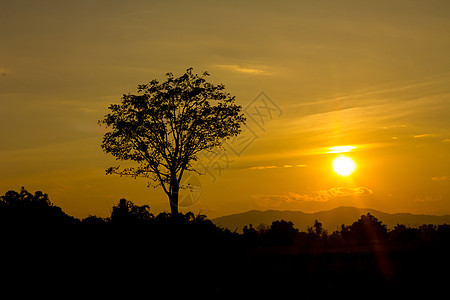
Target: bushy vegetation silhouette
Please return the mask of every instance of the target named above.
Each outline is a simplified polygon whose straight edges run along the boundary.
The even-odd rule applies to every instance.
[[[154,216],[147,205],[139,206],[128,200],[122,198],[112,207],[110,216],[106,218],[90,215],[81,220],[68,215],[51,203],[47,194],[38,191],[33,194],[22,188],[19,192],[11,191],[0,197],[0,231],[2,271],[12,275],[23,271],[50,270],[55,284],[63,284],[69,279],[74,280],[76,274],[81,274],[88,281],[121,279],[120,285],[129,284],[136,290],[151,285],[154,292],[161,289],[174,295],[198,294],[216,296],[231,296],[244,292],[253,296],[266,296],[272,294],[279,297],[301,290],[303,296],[310,292],[318,298],[328,295],[345,295],[349,298],[359,298],[362,291],[370,290],[373,295],[390,298],[405,298],[408,291],[413,295],[419,287],[423,290],[438,290],[448,282],[448,275],[450,242],[450,226],[425,224],[414,229],[400,223],[390,231],[372,214],[363,215],[351,225],[345,225],[329,234],[318,220],[304,231],[295,228],[293,223],[285,220],[274,221],[271,225],[245,226],[242,234],[218,227],[204,215],[190,213],[161,213]],[[40,276],[32,275],[33,281]]]
[[[150,212],[150,207],[147,205],[139,206],[123,198],[122,198],[117,205],[115,205],[112,209],[110,220],[111,224],[116,224],[131,225],[144,224],[149,223],[154,217]]]
[[[31,195],[23,186],[19,192],[13,191],[9,191],[0,197],[0,226],[33,226],[40,225],[57,226],[61,224],[72,224],[77,222],[77,219],[64,213],[61,208],[53,205],[50,201],[48,195],[39,191],[38,191]]]

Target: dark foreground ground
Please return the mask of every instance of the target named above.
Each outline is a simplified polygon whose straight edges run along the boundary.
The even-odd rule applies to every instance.
[[[385,243],[373,243],[336,248],[305,249],[294,246],[249,245],[245,243],[208,236],[177,233],[172,235],[138,230],[134,228],[100,229],[95,226],[73,231],[70,227],[50,230],[41,228],[3,232],[1,242],[1,292],[13,291],[14,298],[43,295],[62,298],[73,297],[113,297],[169,299],[182,297],[199,298],[269,297],[276,299],[397,299],[446,299],[449,289],[450,269],[449,248],[440,244],[402,247],[393,247]]]
[[[326,232],[318,220],[304,231],[294,228],[292,222],[274,221],[271,225],[247,226],[239,233],[218,227],[204,216],[190,213],[173,215],[165,213],[154,216],[147,206],[137,206],[123,198],[113,207],[109,219],[92,216],[80,220],[66,214],[50,202],[47,195],[39,191],[32,194],[22,188],[20,192],[10,191],[0,198],[0,299],[47,298],[131,299],[140,298],[170,299],[221,298],[256,299],[260,298],[287,299],[447,299],[450,285],[450,225],[425,225],[415,228],[399,225],[390,230],[372,215],[366,214],[350,225],[343,225],[333,233]]]

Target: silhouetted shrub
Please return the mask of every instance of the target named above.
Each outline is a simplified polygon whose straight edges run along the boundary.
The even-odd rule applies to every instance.
[[[104,218],[93,215],[89,215],[88,217],[84,218],[81,222],[82,224],[91,225],[104,225],[108,224],[109,221],[110,223],[110,219],[108,218]]]
[[[79,222],[79,220],[64,213],[61,208],[53,205],[50,201],[47,194],[38,191],[33,194],[29,193],[23,186],[20,191],[21,192],[11,191],[6,192],[5,195],[0,197],[0,223],[4,225],[10,225],[23,227],[26,226],[30,227],[47,225],[57,227],[58,225],[69,224],[74,224]]]
[[[111,214],[110,221],[112,224],[129,225],[146,224],[150,223],[153,219],[153,214],[150,213],[150,208],[146,205],[140,206],[136,205],[132,202],[122,198],[117,205],[113,206]]]

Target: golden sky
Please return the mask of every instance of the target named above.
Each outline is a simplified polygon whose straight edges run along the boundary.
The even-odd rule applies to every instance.
[[[0,194],[25,186],[30,191],[41,190],[49,194],[51,201],[76,217],[83,218],[90,214],[106,216],[122,196],[138,204],[149,204],[153,212],[169,211],[168,201],[162,190],[147,188],[147,181],[105,175],[105,168],[118,163],[99,148],[104,130],[96,124],[107,112],[108,104],[119,102],[123,93],[136,92],[137,85],[156,79],[162,80],[168,71],[180,76],[191,65],[196,72],[210,71],[210,81],[224,84],[246,110],[248,123],[241,137],[228,143],[226,152],[204,155],[198,168],[206,175],[187,174],[185,180],[197,188],[192,191],[184,191],[184,210],[204,213],[211,217],[254,209],[269,209],[317,211],[344,205],[370,208],[391,212],[450,214],[450,2],[446,0],[412,1],[148,1],[35,1],[1,0],[0,9]],[[340,155],[351,157],[357,165],[356,171],[347,178],[333,173],[332,160]],[[353,146],[336,150],[335,146]]]

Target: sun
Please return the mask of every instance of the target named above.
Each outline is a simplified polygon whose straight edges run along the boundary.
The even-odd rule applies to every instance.
[[[333,165],[333,171],[339,175],[342,176],[346,177],[350,175],[356,170],[357,166],[353,159],[343,155],[341,155],[333,160],[332,167]]]

